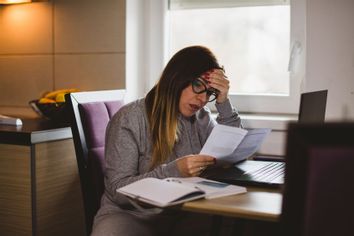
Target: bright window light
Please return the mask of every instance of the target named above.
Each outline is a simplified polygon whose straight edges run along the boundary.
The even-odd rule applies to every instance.
[[[288,96],[290,89],[290,76],[288,71],[290,38],[290,5],[272,5],[270,6],[258,6],[236,7],[193,9],[178,9],[169,11],[169,55],[171,56],[177,51],[187,46],[196,45],[203,45],[209,47],[216,55],[219,60],[220,64],[224,66],[231,83],[230,93],[244,95],[273,95]]]

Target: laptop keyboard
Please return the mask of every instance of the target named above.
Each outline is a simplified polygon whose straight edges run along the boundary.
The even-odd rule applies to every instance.
[[[250,176],[254,179],[260,182],[272,182],[277,180],[281,180],[284,178],[285,164],[284,162],[272,162],[263,167],[254,171],[249,172],[246,174]]]

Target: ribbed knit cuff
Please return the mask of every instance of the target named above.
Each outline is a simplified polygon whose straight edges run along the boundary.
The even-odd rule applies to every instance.
[[[232,105],[229,99],[229,98],[222,103],[215,103],[215,106],[219,114],[220,118],[229,117],[230,117],[234,114],[233,113],[235,110]]]

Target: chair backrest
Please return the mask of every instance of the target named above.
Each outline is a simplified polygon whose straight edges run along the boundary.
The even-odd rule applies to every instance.
[[[90,234],[94,217],[100,205],[100,200],[104,190],[104,167],[105,169],[104,156],[105,134],[107,125],[112,116],[124,105],[124,100],[125,90],[104,90],[100,91],[78,92],[68,94],[65,96],[72,132],[76,155],[79,173],[85,211],[86,230],[88,235]]]
[[[354,123],[327,123],[323,124],[290,124],[288,131],[285,180],[281,221],[283,230],[282,235],[306,236],[347,235],[354,235],[354,189],[353,185],[354,175]]]

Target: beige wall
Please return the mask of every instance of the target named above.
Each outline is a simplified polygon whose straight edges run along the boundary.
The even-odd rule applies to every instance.
[[[15,115],[31,117],[36,115],[27,104],[30,100],[39,98],[45,92],[65,88],[77,88],[81,90],[92,90],[125,88],[125,13],[125,0],[106,0],[102,1],[88,0],[52,0],[44,2],[6,6],[0,6],[0,114]]]
[[[337,120],[354,121],[354,25],[354,0],[340,0],[336,1],[328,0],[307,0],[307,62],[306,90],[310,91],[322,89],[329,89],[327,99],[326,120]]]

